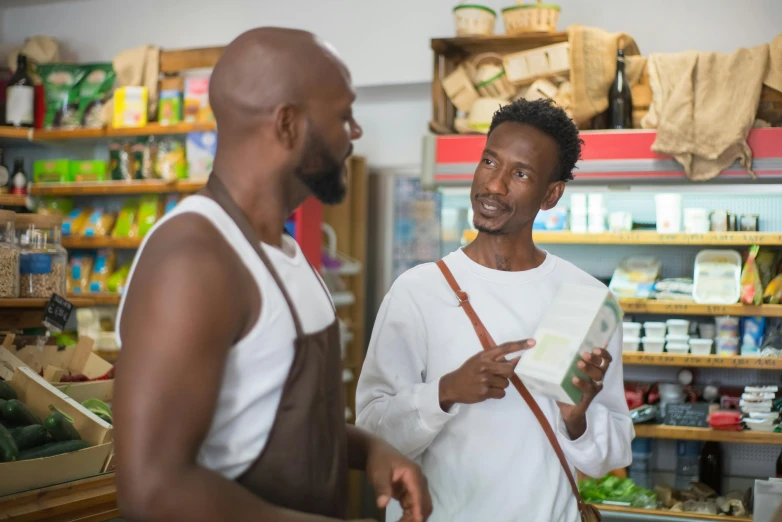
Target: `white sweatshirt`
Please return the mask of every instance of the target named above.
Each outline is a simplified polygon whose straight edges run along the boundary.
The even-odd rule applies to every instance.
[[[471,405],[457,404],[447,413],[439,407],[439,380],[482,349],[472,325],[436,265],[431,263],[412,269],[397,279],[383,302],[377,318],[357,390],[357,424],[379,436],[422,465],[428,479],[434,505],[431,522],[577,522],[579,517],[572,490],[557,458],[537,420],[512,385],[504,398]],[[468,295],[475,310],[497,343],[530,338],[562,282],[601,286],[603,284],[566,261],[549,254],[541,266],[525,272],[498,271],[479,265],[459,250],[444,258],[459,285]],[[604,388],[587,410],[587,431],[577,440],[571,441],[555,401],[539,395],[534,396],[554,430],[571,466],[594,478],[630,464],[634,431],[624,397],[621,355],[621,331],[608,346],[614,360],[606,374]],[[392,502],[387,511],[387,520],[396,522],[402,514],[398,504]]]

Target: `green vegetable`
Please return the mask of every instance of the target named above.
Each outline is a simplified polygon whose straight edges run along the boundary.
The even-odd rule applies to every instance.
[[[44,426],[49,433],[55,440],[60,442],[64,441],[79,440],[81,439],[80,435],[74,426],[73,421],[64,414],[58,411],[55,411],[46,418],[44,422]]]
[[[8,430],[0,425],[0,462],[10,462],[14,461],[18,458],[19,452],[18,448],[13,438]]]
[[[13,399],[17,399],[18,396],[14,389],[8,384],[4,381],[0,381],[0,399],[8,400]]]
[[[76,451],[87,448],[90,444],[81,440],[68,440],[70,441],[54,442],[24,451],[19,453],[18,460],[28,460],[49,457]]]
[[[110,408],[107,404],[102,401],[98,399],[88,399],[80,403],[91,412],[106,421],[113,424],[112,412]]]
[[[41,419],[26,407],[21,401],[14,399],[7,401],[3,407],[3,419],[8,422],[14,423],[20,426],[25,426],[35,424],[41,424]]]
[[[585,502],[598,504],[607,501],[619,503],[624,503],[634,507],[644,508],[655,507],[657,499],[654,492],[639,487],[629,478],[622,479],[613,475],[609,475],[600,480],[587,479],[580,482],[579,486],[579,490]]]
[[[49,433],[43,425],[31,425],[22,428],[18,428],[12,431],[11,434],[16,444],[19,451],[23,451],[46,444],[50,441]]]

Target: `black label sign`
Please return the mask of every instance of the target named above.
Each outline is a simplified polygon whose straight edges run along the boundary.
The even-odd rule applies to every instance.
[[[64,329],[73,311],[73,304],[58,295],[53,294],[44,311],[43,323],[46,328],[57,333],[61,333]]]
[[[709,415],[710,404],[705,403],[688,403],[684,404],[668,404],[665,408],[665,415],[664,424],[671,426],[694,427],[709,427],[707,420]]]

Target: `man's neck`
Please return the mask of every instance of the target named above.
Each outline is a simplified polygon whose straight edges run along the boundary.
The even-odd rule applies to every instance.
[[[514,234],[498,234],[483,232],[479,232],[475,240],[463,249],[464,253],[473,261],[488,268],[504,271],[524,271],[536,268],[542,264],[545,259],[546,254],[534,245],[531,229]]]

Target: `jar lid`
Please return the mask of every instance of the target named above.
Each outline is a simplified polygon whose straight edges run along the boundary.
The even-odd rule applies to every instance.
[[[0,210],[0,221],[4,222],[15,221],[17,216],[18,215],[14,212],[9,210]]]
[[[34,226],[40,228],[50,228],[62,226],[62,218],[57,215],[31,214],[16,214],[16,223],[19,228],[29,226]]]

